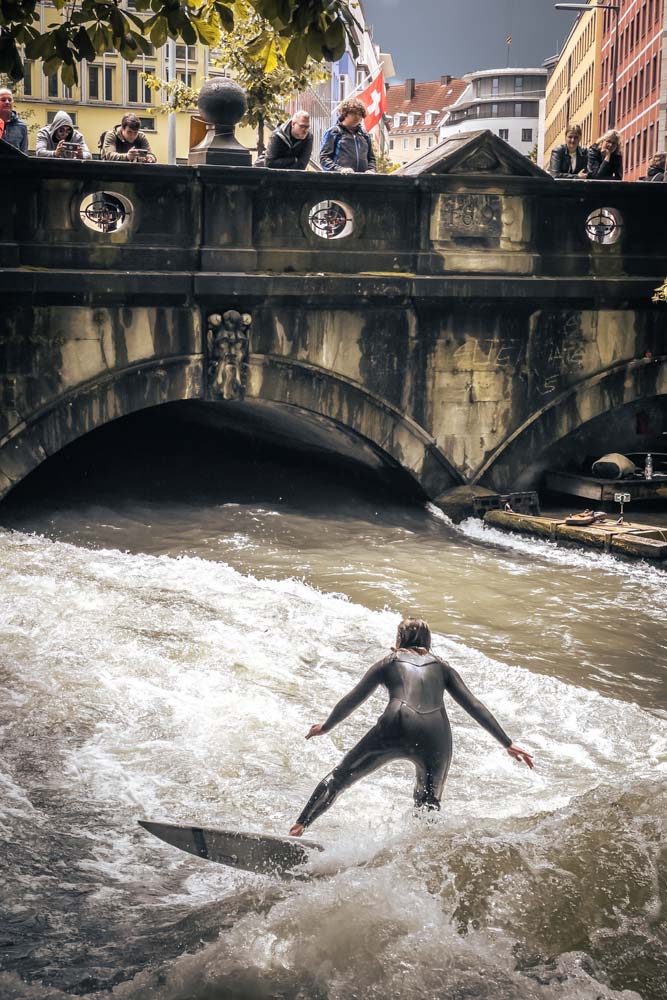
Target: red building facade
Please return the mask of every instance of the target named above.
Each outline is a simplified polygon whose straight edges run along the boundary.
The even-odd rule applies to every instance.
[[[601,81],[599,127],[600,134],[612,127],[610,109],[613,86],[613,73],[614,43],[618,37],[618,59],[616,79],[616,111],[614,128],[620,133],[624,168],[624,180],[635,180],[645,175],[650,157],[655,151],[664,151],[665,145],[667,105],[666,73],[667,46],[662,42],[667,26],[665,19],[665,0],[611,0],[619,6],[618,11],[604,10],[601,56]]]

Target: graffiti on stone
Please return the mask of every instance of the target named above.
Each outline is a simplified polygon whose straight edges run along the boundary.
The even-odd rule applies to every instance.
[[[479,339],[470,337],[453,352],[454,370],[486,370],[505,371],[515,369],[523,360],[525,356],[525,346],[523,342],[517,339],[501,340],[497,337]]]

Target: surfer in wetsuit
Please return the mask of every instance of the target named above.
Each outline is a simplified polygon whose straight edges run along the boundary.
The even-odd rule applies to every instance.
[[[392,760],[407,759],[414,762],[416,770],[414,800],[417,807],[440,809],[440,800],[450,764],[452,744],[450,724],[445,710],[443,697],[445,690],[484,728],[504,746],[511,757],[533,767],[532,755],[513,743],[493,716],[471,693],[457,672],[446,662],[430,652],[431,634],[428,625],[419,619],[405,619],[398,627],[396,645],[390,654],[370,667],[356,687],[339,701],[323,724],[312,725],[306,740],[328,732],[348,716],[382,684],[388,689],[389,701],[377,723],[344,757],[338,766],[318,784],[290,832],[290,836],[298,836],[332,805],[340,793],[359,780]]]

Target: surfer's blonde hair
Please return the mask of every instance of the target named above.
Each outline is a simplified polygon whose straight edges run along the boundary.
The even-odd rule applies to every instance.
[[[409,618],[401,621],[398,627],[397,631],[395,648],[416,648],[428,651],[431,645],[431,633],[428,625],[424,620],[413,618]]]

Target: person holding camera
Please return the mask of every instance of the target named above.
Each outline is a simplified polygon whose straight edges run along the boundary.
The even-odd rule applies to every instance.
[[[123,116],[120,124],[100,135],[100,154],[102,159],[116,161],[156,163],[156,158],[152,151],[147,137],[141,129],[140,119],[134,113],[128,113]]]
[[[71,117],[65,111],[58,111],[55,115],[53,121],[40,129],[37,135],[35,151],[37,157],[63,158],[81,160],[90,160],[92,155],[82,134],[74,128]]]

